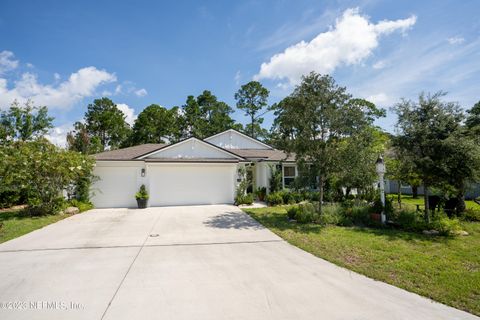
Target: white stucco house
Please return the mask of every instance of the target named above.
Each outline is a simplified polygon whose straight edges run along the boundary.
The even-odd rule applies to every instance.
[[[135,194],[141,185],[145,185],[150,195],[149,206],[193,205],[198,204],[230,204],[234,202],[235,191],[239,181],[239,167],[244,166],[252,178],[253,188],[265,187],[269,190],[269,183],[272,168],[282,169],[284,187],[292,183],[298,172],[294,157],[235,130],[231,129],[201,140],[193,137],[173,144],[147,144],[121,149],[103,152],[95,155],[96,161],[94,174],[100,178],[92,186],[92,202],[97,207],[136,207]]]

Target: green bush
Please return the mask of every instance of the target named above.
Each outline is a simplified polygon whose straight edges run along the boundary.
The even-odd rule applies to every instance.
[[[338,204],[334,204],[332,205],[324,205],[322,209],[322,213],[319,217],[319,223],[327,225],[327,224],[334,225],[349,225],[351,224],[350,220],[345,219],[344,211],[341,206],[337,205]]]
[[[480,210],[468,209],[463,213],[463,219],[468,220],[466,221],[480,222]]]
[[[393,218],[393,220],[400,228],[404,230],[415,231],[419,231],[423,230],[424,226],[424,222],[422,217],[421,217],[417,211],[404,209],[398,212]]]
[[[296,202],[292,192],[285,190],[279,192],[282,197],[282,200],[284,204],[294,204]]]
[[[283,199],[281,193],[277,192],[273,192],[273,193],[268,194],[265,199],[268,205],[271,206],[279,205],[283,204]]]
[[[317,213],[314,205],[310,203],[304,203],[306,204],[302,204],[298,205],[298,211],[296,214],[295,218],[297,222],[302,223],[307,223],[316,222],[318,219],[318,215]]]
[[[304,199],[304,197],[302,193],[298,192],[292,192],[292,196],[295,202],[295,203],[299,203],[303,201]]]
[[[74,199],[69,202],[70,206],[73,206],[78,208],[80,212],[82,212],[90,210],[94,208],[93,204],[89,202],[85,202],[77,200],[78,199]]]
[[[446,235],[444,236],[452,235],[456,232],[461,230],[461,227],[458,219],[451,219],[445,216],[441,216],[437,218],[431,223],[431,224],[430,228],[436,230],[441,234],[439,235]]]
[[[142,184],[139,190],[135,195],[135,197],[136,199],[145,200],[149,199],[149,195],[146,189],[145,185]]]
[[[368,226],[373,225],[376,223],[371,219],[370,215],[371,211],[371,206],[357,206],[353,205],[349,207],[345,207],[344,203],[342,205],[344,217],[348,222],[357,225],[361,225]]]
[[[249,193],[250,194],[242,195],[237,195],[235,200],[235,204],[238,205],[244,204],[249,205],[250,205],[253,203],[254,199],[253,194]]]
[[[300,211],[299,206],[291,206],[287,211],[287,217],[291,220],[295,219],[299,211]]]

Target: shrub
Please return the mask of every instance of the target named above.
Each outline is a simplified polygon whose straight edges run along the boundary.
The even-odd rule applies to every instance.
[[[468,209],[463,213],[463,218],[468,221],[480,222],[480,210]]]
[[[344,217],[348,223],[352,223],[358,225],[365,225],[367,226],[375,224],[372,220],[370,216],[371,208],[370,206],[357,206],[345,207],[342,203]]]
[[[278,192],[275,192],[268,194],[265,199],[269,206],[272,206],[279,205],[283,204],[283,200],[282,195]]]
[[[431,229],[437,230],[440,234],[441,235],[452,235],[456,232],[461,230],[460,224],[458,219],[451,219],[445,216],[441,216],[437,218],[431,223]]]
[[[256,193],[256,195],[260,201],[264,201],[265,200],[266,192],[266,187],[260,187],[262,188],[258,188],[255,193]]]
[[[90,210],[94,208],[93,204],[89,202],[85,202],[77,200],[78,199],[74,199],[70,201],[70,205],[78,208],[80,212],[82,212]]]
[[[149,195],[146,189],[145,185],[142,184],[139,190],[135,195],[135,198],[139,200],[145,200],[149,199]]]
[[[316,222],[318,219],[318,215],[316,212],[315,207],[313,204],[309,203],[304,203],[306,204],[302,204],[298,205],[298,211],[296,214],[295,219],[300,223],[307,223]]]
[[[271,176],[269,180],[270,188],[270,192],[273,193],[277,192],[277,191],[281,190],[282,186],[282,174],[281,170],[279,170],[274,166],[270,166],[271,174]]]
[[[295,202],[295,203],[299,203],[303,201],[304,199],[304,197],[302,193],[298,192],[293,192],[291,193],[293,198]]]
[[[235,200],[235,204],[238,205],[245,204],[250,205],[253,203],[254,199],[253,195],[250,192],[249,194],[243,195],[237,195]]]
[[[285,190],[278,193],[280,193],[281,194],[283,203],[286,204],[294,204],[296,202],[292,192],[290,192]]]
[[[334,204],[332,205],[327,205],[323,206],[322,211],[322,213],[319,217],[319,221],[321,224],[342,225],[349,225],[351,224],[350,220],[346,219],[343,211],[344,211],[341,206]]]
[[[300,210],[298,206],[291,206],[287,211],[287,217],[291,220],[295,219],[297,215]]]
[[[424,228],[423,227],[423,223],[419,214],[415,211],[405,209],[400,211],[399,211],[397,215],[393,219],[394,221],[401,229],[413,231],[419,231]]]

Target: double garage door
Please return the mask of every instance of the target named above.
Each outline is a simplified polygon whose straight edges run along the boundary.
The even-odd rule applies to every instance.
[[[185,163],[179,164],[149,164],[145,167],[138,164],[115,166],[97,163],[95,173],[99,178],[92,188],[93,194],[92,201],[97,208],[114,207],[136,207],[135,195],[140,185],[145,184],[150,195],[149,206],[163,206],[184,205],[233,203],[235,183],[236,164],[189,164]],[[145,168],[145,177],[141,176],[142,168]]]

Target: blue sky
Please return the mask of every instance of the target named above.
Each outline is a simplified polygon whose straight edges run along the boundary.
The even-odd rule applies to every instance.
[[[31,98],[38,104],[47,105],[55,119],[56,129],[49,134],[54,142],[61,144],[72,123],[82,118],[88,103],[97,97],[108,96],[122,107],[130,122],[147,104],[156,103],[168,108],[184,103],[188,95],[198,95],[205,89],[211,90],[220,99],[234,106],[234,94],[241,84],[257,78],[271,91],[270,103],[274,103],[289,94],[302,74],[311,70],[332,75],[355,96],[371,99],[380,106],[388,108],[402,97],[414,98],[422,91],[448,91],[447,100],[457,101],[466,109],[480,99],[480,1],[311,1],[173,1],[169,3],[156,1],[41,1],[1,0],[0,5],[0,108],[5,109],[13,99],[23,100]],[[395,118],[390,114],[377,124],[392,132]],[[241,112],[236,112],[234,118],[242,123],[248,121]],[[267,114],[265,124],[269,128],[272,118]]]

